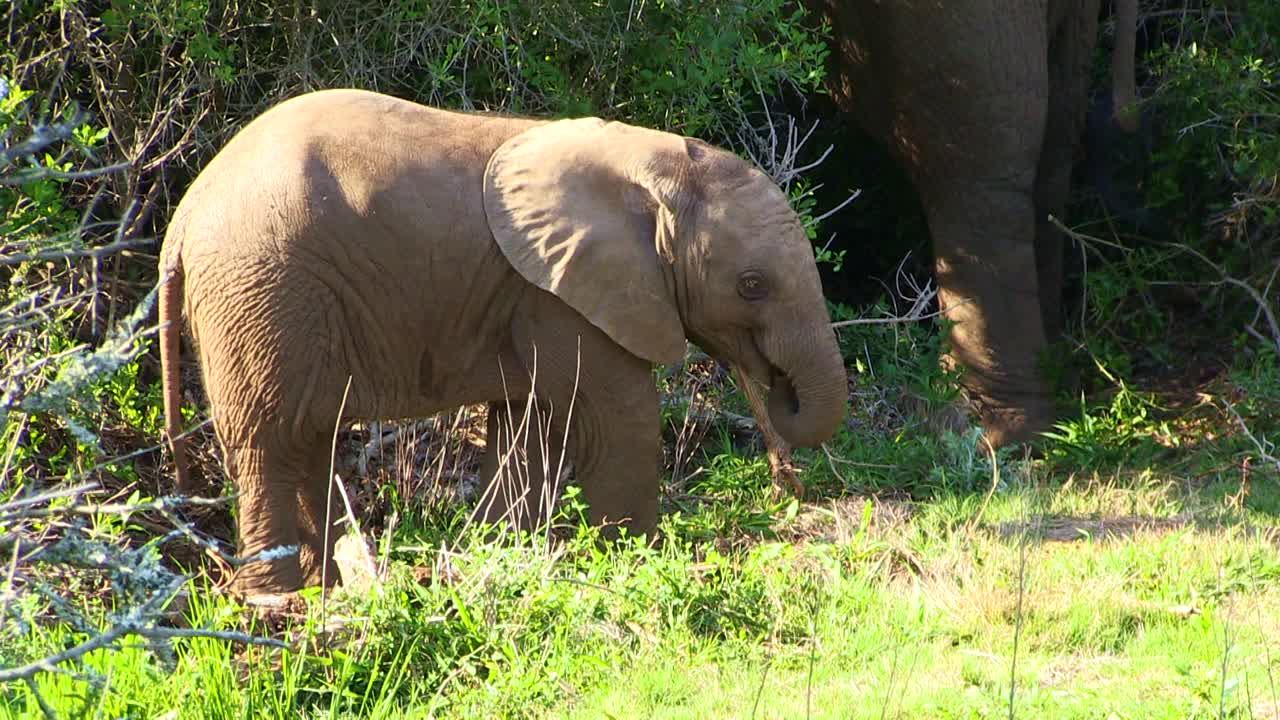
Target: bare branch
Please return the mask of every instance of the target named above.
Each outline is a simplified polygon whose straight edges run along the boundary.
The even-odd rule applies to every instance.
[[[22,255],[0,255],[0,266],[21,264],[27,262],[34,262],[80,258],[100,258],[124,250],[149,244],[154,242],[154,238],[138,238],[140,239],[124,240],[93,248],[63,248]]]
[[[130,165],[128,162],[76,171],[64,171],[46,167],[39,167],[25,168],[7,175],[0,175],[0,186],[19,186],[47,179],[67,181],[93,178],[116,173],[128,169]]]
[[[1259,438],[1250,430],[1245,421],[1230,402],[1224,399],[1223,402],[1225,407],[1236,420],[1242,431],[1254,446],[1262,460],[1275,465],[1277,470],[1280,471],[1280,458],[1273,454],[1275,447],[1274,443],[1264,438]]]
[[[911,307],[901,315],[878,318],[863,318],[834,322],[831,326],[836,329],[856,325],[896,324],[928,320],[946,314],[946,308],[931,312],[925,312],[937,296],[938,290],[932,286],[932,281],[926,281],[922,287],[902,269],[906,258],[899,266],[898,276],[899,284],[899,293],[911,301]],[[914,297],[901,293],[902,283],[906,283],[913,293]]]

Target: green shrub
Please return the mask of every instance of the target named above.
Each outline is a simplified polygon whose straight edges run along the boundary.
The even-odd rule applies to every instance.
[[[1150,79],[1144,111],[1151,119],[1150,155],[1127,170],[1139,176],[1143,203],[1164,221],[1124,248],[1092,246],[1086,283],[1090,307],[1085,326],[1142,347],[1158,344],[1172,334],[1185,331],[1187,314],[1200,309],[1215,318],[1206,333],[1229,336],[1247,324],[1259,306],[1237,286],[1221,283],[1223,273],[1261,289],[1268,284],[1280,246],[1280,94],[1275,89],[1280,76],[1280,6],[1266,0],[1223,0],[1169,3],[1177,12],[1148,19],[1145,26],[1159,41],[1143,60]]]

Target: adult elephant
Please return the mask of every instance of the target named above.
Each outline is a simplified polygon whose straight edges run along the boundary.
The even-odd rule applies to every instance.
[[[932,238],[940,304],[952,322],[949,360],[964,367],[963,385],[991,440],[996,446],[1029,439],[1050,426],[1054,415],[1050,387],[1037,365],[1043,350],[1060,332],[1063,242],[1049,215],[1061,217],[1067,200],[1074,152],[1085,123],[1091,65],[1098,31],[1099,0],[1032,0],[1009,3],[990,0],[807,0],[810,9],[829,20],[834,33],[829,86],[838,104],[870,134],[888,146],[908,172],[923,204]],[[1118,0],[1117,40],[1113,60],[1113,107],[1129,111],[1134,97],[1134,37],[1137,0]],[[1132,129],[1131,113],[1126,112],[1121,125]]]
[[[180,489],[189,489],[179,435],[179,320],[183,307],[196,343],[215,429],[239,493],[239,553],[255,557],[275,546],[301,546],[297,555],[273,554],[238,571],[237,584],[248,593],[288,591],[336,578],[331,561],[334,532],[327,532],[330,439],[338,419],[417,417],[465,404],[492,403],[484,471],[498,485],[483,513],[495,521],[525,502],[527,525],[546,517],[539,496],[556,477],[562,437],[596,523],[626,523],[636,533],[652,531],[657,518],[661,415],[650,364],[679,361],[689,339],[769,387],[768,416],[788,442],[819,444],[838,428],[847,402],[847,382],[807,235],[785,196],[767,176],[728,152],[676,135],[591,118],[551,121],[448,112],[365,91],[330,89],[284,101],[250,123],[200,172],[176,210],[162,250],[160,308],[166,432],[172,440]]]

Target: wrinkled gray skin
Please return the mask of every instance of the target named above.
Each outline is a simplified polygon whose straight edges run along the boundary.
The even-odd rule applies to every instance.
[[[513,483],[480,513],[495,521],[519,504],[509,492],[541,494],[543,456],[557,466],[562,436],[596,523],[623,523],[636,533],[655,529],[661,456],[659,406],[650,366],[680,359],[687,337],[769,387],[770,420],[790,443],[813,446],[832,435],[848,403],[846,377],[821,291],[811,246],[782,192],[762,173],[728,153],[689,138],[593,119],[546,121],[447,112],[364,91],[332,90],[303,95],[274,107],[241,131],[203,170],[177,208],[162,250],[161,345],[168,437],[179,435],[179,334],[183,309],[196,345],[216,431],[239,494],[239,552],[249,556],[278,545],[301,545],[299,555],[245,565],[235,580],[246,593],[285,592],[337,578],[323,531],[330,443],[336,420],[420,417],[464,404],[491,402],[486,475]],[[541,425],[551,452],[504,429],[519,421],[529,396],[551,418]],[[505,459],[514,446],[531,461],[532,473],[514,472]],[[173,442],[179,488],[190,490],[180,441]],[[522,516],[526,525],[543,519],[534,507]]]
[[[1099,0],[1033,0],[1024,2],[904,0],[806,0],[810,9],[831,21],[833,33],[830,87],[838,103],[864,128],[891,149],[911,176],[925,209],[932,238],[941,304],[953,326],[950,359],[964,366],[966,390],[994,445],[1026,440],[1050,426],[1053,416],[1050,388],[1038,367],[1039,356],[1059,333],[1063,250],[1061,233],[1047,220],[1050,213],[1061,219],[1068,195],[1073,157],[1085,123],[1090,69],[1098,31]],[[1136,0],[1118,0],[1118,34],[1113,61],[1113,107],[1128,111],[1134,97],[1133,64]],[[1130,110],[1118,122],[1131,131],[1134,117]]]

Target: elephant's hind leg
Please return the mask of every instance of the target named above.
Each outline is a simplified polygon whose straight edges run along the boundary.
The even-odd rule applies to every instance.
[[[299,561],[305,586],[333,586],[338,582],[340,573],[333,557],[337,540],[345,531],[346,525],[340,522],[345,515],[336,482],[330,475],[330,464],[331,447],[322,439],[317,439],[298,455],[298,465],[302,470],[296,488],[299,517],[298,529],[300,544]]]
[[[286,439],[283,433],[260,432],[253,439],[239,443],[224,443],[228,469],[238,489],[238,555],[245,560],[267,553],[267,558],[248,562],[239,568],[234,579],[235,588],[247,595],[291,592],[307,586],[320,585],[324,568],[322,558],[330,558],[325,580],[332,584],[338,579],[332,553],[338,530],[324,534],[328,445],[320,437],[308,442]],[[334,512],[329,515],[334,522],[341,516]]]
[[[287,476],[296,476],[297,470],[287,456],[273,449],[259,445],[233,446],[224,445],[227,465],[238,491],[238,557],[250,561],[238,568],[234,578],[234,587],[246,595],[289,592],[302,588],[303,579],[298,551],[300,543],[297,483],[284,481]],[[268,557],[257,559],[265,553]]]

